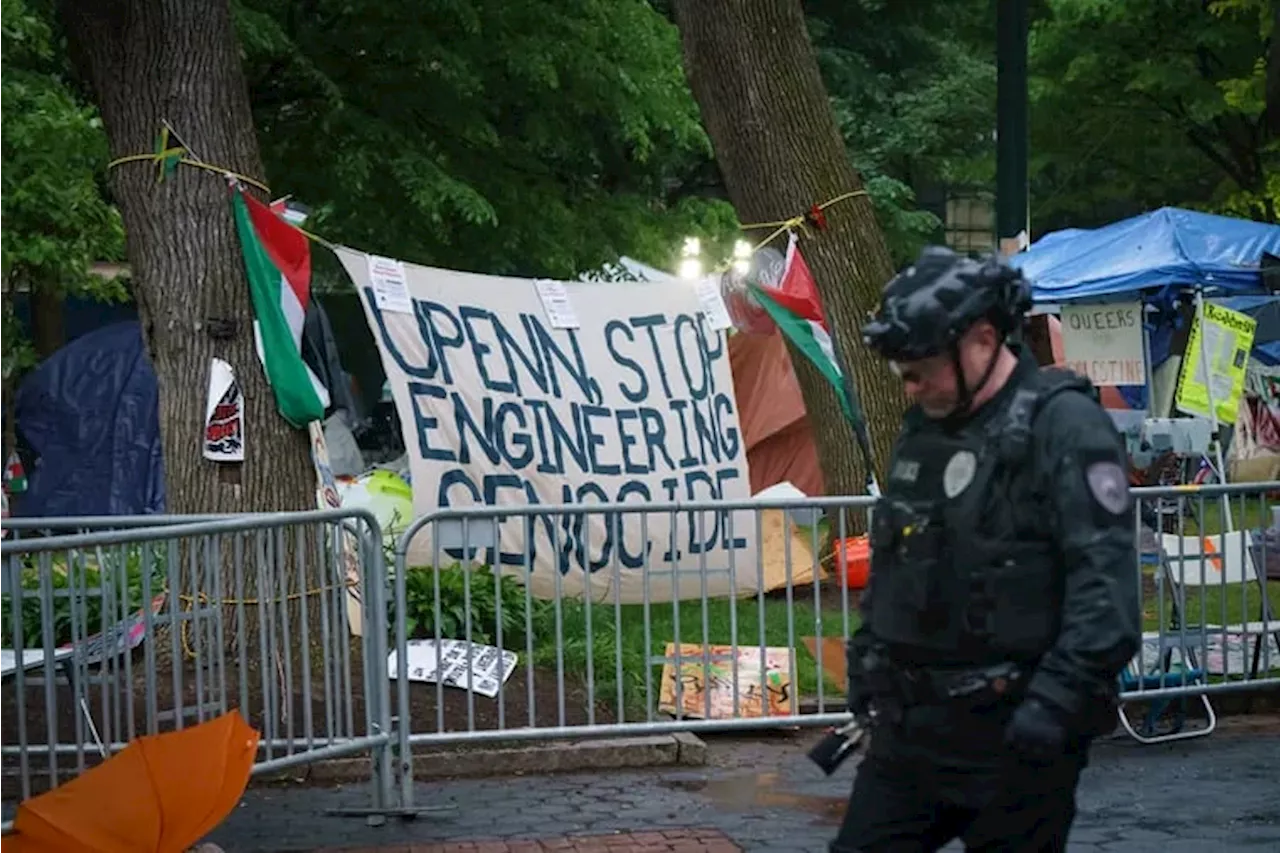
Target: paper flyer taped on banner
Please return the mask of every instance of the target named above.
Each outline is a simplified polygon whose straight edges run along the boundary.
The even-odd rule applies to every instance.
[[[581,325],[568,293],[563,283],[552,280],[535,280],[534,286],[551,327],[555,329],[578,329]]]
[[[697,280],[696,288],[700,306],[708,324],[713,331],[720,332],[733,327],[733,320],[716,279],[708,277]]]
[[[405,268],[400,261],[391,258],[369,255],[368,260],[368,272],[375,299],[379,309],[397,313],[412,313],[413,309],[407,288]]]
[[[437,683],[466,690],[470,684],[471,691],[490,698],[495,698],[514,670],[518,661],[517,654],[494,646],[451,639],[442,639],[437,647],[436,640],[408,640],[406,651],[407,669],[406,678],[411,681],[426,683]],[[393,680],[399,677],[398,654],[393,650],[388,657],[388,677]]]

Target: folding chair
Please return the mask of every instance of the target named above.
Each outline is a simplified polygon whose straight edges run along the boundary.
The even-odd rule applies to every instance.
[[[1207,675],[1189,644],[1190,638],[1180,629],[1179,610],[1176,606],[1172,609],[1167,629],[1143,634],[1141,648],[1120,675],[1119,685],[1122,696],[1118,709],[1119,722],[1131,737],[1145,745],[1206,736],[1216,729],[1217,716],[1205,693],[1190,697],[1184,695],[1172,698],[1160,695],[1148,698],[1143,692],[1206,684]],[[1158,589],[1164,580],[1163,564],[1158,543],[1152,534],[1150,544],[1141,549],[1141,563],[1158,567],[1155,577]],[[1187,728],[1189,699],[1199,700],[1205,712],[1205,725]],[[1126,706],[1145,704],[1145,710],[1136,726],[1126,713]],[[1173,660],[1176,651],[1179,659]]]
[[[1187,696],[1168,698],[1159,696],[1149,699],[1142,697],[1141,692],[1205,684],[1206,672],[1197,665],[1195,653],[1184,642],[1181,632],[1176,629],[1169,632],[1144,632],[1143,648],[1120,675],[1121,693],[1139,693],[1136,697],[1121,700],[1118,710],[1120,723],[1130,736],[1142,744],[1152,744],[1207,736],[1216,729],[1217,716],[1205,693],[1196,696],[1204,708],[1206,720],[1204,725],[1187,728]],[[1148,704],[1137,727],[1125,713],[1125,707],[1139,702]],[[1180,654],[1176,667],[1172,659],[1175,651]],[[1155,648],[1148,657],[1148,647],[1154,644]]]

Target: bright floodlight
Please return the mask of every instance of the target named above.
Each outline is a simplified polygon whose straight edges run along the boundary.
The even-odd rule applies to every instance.
[[[738,261],[749,261],[752,253],[752,247],[750,243],[744,240],[737,240],[734,245],[733,256]]]
[[[702,275],[702,263],[697,257],[686,257],[681,262],[679,268],[679,274],[681,278],[688,279],[699,279]]]
[[[701,245],[699,237],[685,237],[682,254],[687,257],[695,257],[701,254]]]
[[[733,261],[733,267],[736,273],[743,276],[747,275],[750,270],[750,260],[746,258],[738,258]]]

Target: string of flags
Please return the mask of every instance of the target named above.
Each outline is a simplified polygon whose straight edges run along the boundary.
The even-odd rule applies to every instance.
[[[227,179],[254,311],[255,346],[282,418],[298,429],[321,421],[329,404],[329,392],[302,358],[303,323],[311,298],[311,241],[332,245],[301,229],[306,213],[286,197],[266,205],[245,191],[246,184],[270,193],[266,184],[199,158],[166,120],[158,133],[154,153],[121,157],[108,164],[108,169],[132,162],[150,162],[156,166],[158,183],[173,175],[181,165],[218,173]],[[744,231],[772,229],[752,250],[752,255],[785,232],[789,237],[783,274],[776,287],[752,281],[741,294],[729,294],[736,326],[752,309],[740,295],[750,299],[830,383],[846,416],[855,422],[861,419],[836,355],[829,324],[813,276],[798,247],[796,231],[809,228],[825,232],[829,226],[826,210],[837,203],[868,195],[864,189],[840,194],[788,219],[742,225]],[[232,365],[215,357],[210,368],[203,456],[215,462],[242,462],[244,458],[244,398]]]

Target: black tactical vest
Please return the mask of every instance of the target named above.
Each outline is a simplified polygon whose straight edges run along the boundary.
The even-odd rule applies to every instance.
[[[921,422],[906,427],[895,452],[884,494],[876,505],[871,536],[872,566],[867,616],[872,632],[902,665],[981,666],[1007,661],[1033,661],[1046,651],[1058,634],[1064,577],[1061,560],[1053,544],[1048,498],[1037,485],[1031,442],[1034,419],[1047,400],[1064,390],[1091,391],[1090,382],[1065,370],[1046,368],[1028,375],[983,424],[967,426],[953,435]]]

